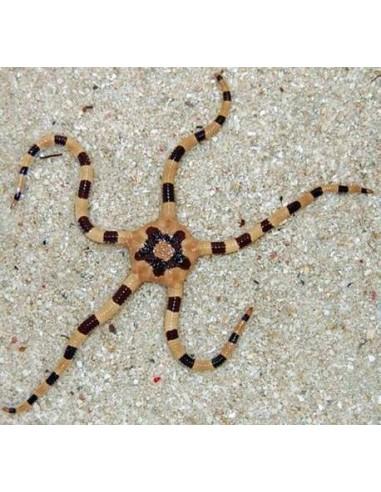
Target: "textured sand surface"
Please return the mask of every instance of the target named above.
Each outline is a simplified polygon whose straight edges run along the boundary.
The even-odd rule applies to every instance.
[[[358,183],[378,191],[375,195],[326,195],[250,247],[235,255],[201,259],[187,281],[181,316],[181,332],[190,353],[211,357],[222,344],[247,305],[253,305],[256,311],[232,359],[214,373],[200,375],[190,373],[170,357],[162,330],[167,295],[162,287],[148,283],[130,299],[120,315],[113,320],[115,334],[109,329],[110,323],[95,331],[79,353],[73,366],[31,413],[17,417],[0,414],[0,423],[51,424],[88,423],[205,424],[319,423],[350,424],[380,423],[381,400],[380,363],[381,281],[381,237],[380,98],[381,78],[375,79],[376,69],[227,69],[225,73],[233,94],[232,115],[218,135],[183,157],[176,187],[180,221],[188,225],[197,238],[217,240],[242,233],[241,220],[251,225],[302,192],[325,182]],[[26,195],[15,210],[9,209],[21,155],[45,132],[63,133],[78,138],[94,161],[96,177],[90,202],[93,222],[109,228],[135,228],[156,217],[160,200],[160,178],[164,160],[179,138],[215,117],[220,97],[212,75],[215,69],[4,69],[0,70],[0,215],[1,254],[0,271],[0,405],[20,403],[51,370],[66,344],[66,336],[116,289],[127,273],[130,262],[124,249],[90,243],[74,222],[73,205],[78,183],[78,165],[69,155],[36,163],[29,177]]]

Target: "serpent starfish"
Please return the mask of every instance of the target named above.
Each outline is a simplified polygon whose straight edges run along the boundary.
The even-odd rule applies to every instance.
[[[21,160],[18,182],[12,205],[16,205],[22,196],[28,171],[34,158],[44,149],[54,146],[64,147],[78,160],[80,167],[80,181],[78,193],[75,202],[75,216],[81,229],[87,238],[97,243],[122,245],[128,249],[131,262],[131,272],[112,296],[97,310],[83,321],[70,336],[62,357],[45,381],[36,387],[29,398],[16,407],[3,407],[3,411],[13,414],[29,411],[32,407],[56,382],[71,364],[78,349],[97,327],[112,319],[121,309],[131,295],[145,282],[159,283],[167,288],[168,300],[164,324],[165,335],[169,349],[174,358],[193,371],[209,371],[217,368],[230,358],[242,334],[253,311],[252,307],[248,308],[235,327],[227,341],[212,359],[200,359],[189,355],[180,339],[178,330],[180,309],[184,282],[199,257],[234,253],[251,244],[275,227],[281,224],[296,212],[310,204],[326,192],[341,193],[373,193],[370,189],[355,185],[328,184],[319,186],[300,195],[298,199],[281,208],[237,237],[218,241],[197,240],[185,225],[178,223],[176,212],[174,182],[179,164],[185,153],[204,140],[210,139],[219,132],[229,114],[231,106],[231,94],[228,84],[219,72],[216,76],[217,83],[222,93],[222,100],[217,117],[205,127],[181,139],[166,161],[162,178],[162,204],[158,219],[134,231],[124,230],[104,230],[94,225],[89,218],[89,196],[94,176],[92,164],[88,154],[75,139],[61,135],[46,135],[30,148]]]

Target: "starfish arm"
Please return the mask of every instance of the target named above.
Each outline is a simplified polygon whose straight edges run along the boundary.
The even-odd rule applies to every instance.
[[[50,134],[44,136],[36,143],[30,147],[28,151],[21,159],[19,174],[16,190],[12,204],[12,208],[16,205],[20,199],[24,191],[28,172],[35,158],[40,154],[40,151],[55,146],[65,147],[78,161],[80,165],[80,181],[79,188],[75,202],[75,213],[76,219],[82,231],[87,238],[97,243],[108,244],[126,244],[130,236],[130,232],[126,230],[107,230],[93,225],[89,217],[89,196],[94,178],[94,170],[90,159],[88,155],[82,147],[75,139],[61,135],[56,135]],[[61,155],[56,153],[54,156]]]
[[[252,227],[246,232],[235,238],[217,241],[198,241],[197,248],[200,256],[217,255],[234,253],[251,244],[264,235],[265,233],[282,224],[297,211],[304,208],[315,201],[318,197],[327,192],[338,193],[361,193],[368,194],[373,193],[372,190],[356,185],[327,184],[318,187],[308,192],[303,193],[294,201],[285,206],[278,209],[268,217]]]
[[[229,114],[231,105],[231,93],[228,85],[221,73],[215,75],[220,90],[222,94],[222,100],[218,115],[215,119],[205,127],[181,139],[168,158],[165,163],[162,179],[162,200],[161,217],[176,218],[175,194],[174,185],[179,163],[185,152],[189,151],[199,143],[203,141],[211,138],[219,132]]]
[[[179,320],[180,308],[183,291],[183,286],[181,284],[174,287],[168,288],[168,303],[165,317],[164,328],[168,346],[174,358],[190,369],[197,372],[203,372],[213,370],[222,365],[225,361],[231,357],[236,346],[239,338],[243,333],[247,323],[253,311],[253,308],[248,308],[245,313],[235,327],[228,340],[223,346],[216,356],[211,359],[194,358],[193,356],[189,355],[180,339],[178,330],[179,324]]]
[[[33,391],[30,397],[16,407],[2,407],[6,413],[17,414],[31,410],[34,403],[46,394],[49,390],[61,376],[67,368],[71,366],[74,357],[79,347],[84,343],[95,328],[103,324],[114,317],[118,313],[129,296],[138,289],[141,283],[138,277],[134,274],[130,274],[110,299],[105,302],[102,306],[87,318],[74,330],[69,339],[62,358],[58,362],[55,368],[44,382],[38,385]]]

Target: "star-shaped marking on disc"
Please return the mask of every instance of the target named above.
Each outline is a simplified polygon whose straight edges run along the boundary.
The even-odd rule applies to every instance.
[[[154,275],[157,277],[164,275],[165,271],[176,267],[187,270],[191,267],[191,263],[188,257],[183,254],[181,243],[186,237],[184,232],[180,230],[176,231],[172,236],[162,232],[157,228],[152,226],[146,229],[147,238],[144,244],[135,254],[135,260],[147,262],[152,267]]]

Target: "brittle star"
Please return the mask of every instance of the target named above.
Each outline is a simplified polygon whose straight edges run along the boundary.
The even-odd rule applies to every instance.
[[[131,272],[112,296],[97,310],[83,321],[70,336],[62,358],[44,382],[37,386],[29,398],[15,407],[4,407],[3,410],[13,414],[28,411],[56,382],[71,364],[78,349],[97,327],[112,319],[121,309],[129,297],[145,282],[154,282],[167,287],[168,299],[164,324],[165,337],[170,351],[175,358],[192,371],[208,371],[217,368],[230,358],[242,333],[253,311],[250,306],[246,311],[219,352],[211,360],[196,358],[187,352],[179,336],[179,318],[184,282],[199,257],[235,253],[253,243],[263,235],[282,223],[296,212],[310,204],[326,192],[341,193],[372,193],[369,189],[356,185],[348,185],[330,184],[322,185],[300,195],[298,199],[281,208],[237,237],[218,241],[199,240],[193,237],[188,228],[178,222],[176,212],[174,184],[179,164],[185,153],[204,140],[208,140],[219,132],[228,116],[231,106],[231,94],[228,84],[220,73],[215,76],[223,96],[218,115],[212,122],[205,127],[181,139],[166,161],[162,178],[162,202],[160,214],[156,220],[134,231],[124,230],[104,230],[94,225],[89,218],[89,196],[94,176],[93,169],[89,156],[75,139],[60,135],[47,135],[30,147],[29,151],[22,157],[19,179],[13,205],[19,201],[24,189],[26,176],[34,158],[44,149],[54,146],[64,146],[80,163],[80,181],[78,195],[75,201],[75,215],[80,227],[88,239],[101,244],[116,244],[127,247],[131,260]]]

